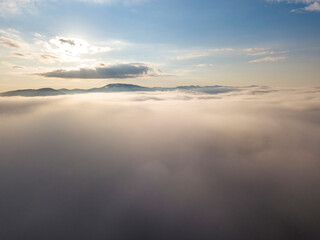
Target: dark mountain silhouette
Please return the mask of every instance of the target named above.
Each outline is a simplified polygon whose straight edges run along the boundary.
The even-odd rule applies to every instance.
[[[215,85],[216,86],[181,86],[169,88],[155,87],[149,88],[151,87],[145,87],[137,85],[129,84],[123,84],[117,83],[115,84],[109,84],[105,86],[100,88],[82,89],[54,89],[50,88],[32,89],[19,90],[4,92],[0,94],[0,96],[24,96],[28,97],[41,96],[46,96],[69,95],[73,94],[94,93],[99,93],[122,92],[130,92],[163,91],[183,91],[205,93],[210,94],[227,93],[225,92],[238,91],[242,89],[239,87],[231,87]]]
[[[61,91],[50,88],[42,88],[40,89],[32,89],[18,90],[1,93],[1,96],[25,96],[29,97],[40,96],[54,96],[66,94]]]

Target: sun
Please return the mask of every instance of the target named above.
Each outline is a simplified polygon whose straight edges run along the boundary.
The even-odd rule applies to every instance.
[[[76,38],[72,38],[58,37],[58,36],[55,38],[50,40],[50,42],[53,46],[53,50],[54,49],[56,53],[61,54],[67,55],[73,57],[77,57],[81,55],[90,53],[91,52],[90,45],[88,42],[82,39]]]
[[[95,46],[84,40],[79,38],[68,37],[64,37],[56,36],[55,38],[51,39],[47,45],[46,44],[47,51],[54,55],[58,58],[66,62],[83,62],[84,59],[87,59],[88,55],[92,55],[98,53],[107,52],[112,50],[112,48],[108,46]]]

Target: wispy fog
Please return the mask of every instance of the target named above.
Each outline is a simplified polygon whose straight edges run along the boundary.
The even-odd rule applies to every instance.
[[[34,240],[89,240],[164,239],[221,240],[230,239],[241,240],[320,239],[320,90],[315,88],[294,90],[266,89],[265,91],[248,88],[248,90],[217,95],[171,92],[90,94],[71,96],[23,98],[24,97],[0,98],[0,239],[7,240],[29,239]]]

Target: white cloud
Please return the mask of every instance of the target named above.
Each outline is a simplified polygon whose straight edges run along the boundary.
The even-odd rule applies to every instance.
[[[15,65],[5,61],[2,61],[1,64],[10,68],[17,70],[25,69],[25,67],[19,65]]]
[[[61,37],[57,36],[49,41],[49,50],[55,53],[69,55],[74,56],[78,56],[84,54],[92,54],[100,52],[107,52],[112,50],[112,48],[110,47],[99,47],[90,45],[88,42],[82,39],[76,38],[71,38]]]
[[[261,51],[263,52],[258,52],[248,53],[247,55],[251,56],[255,56],[268,55],[273,55],[276,53],[273,51]]]
[[[252,51],[247,52],[247,55],[250,56],[257,56],[272,55],[281,54],[288,53],[288,51],[276,51],[268,49],[266,50],[259,51],[261,50],[250,52]]]
[[[205,57],[211,56],[217,53],[228,52],[236,51],[234,49],[230,48],[218,48],[216,49],[210,49],[202,51],[183,51],[187,53],[185,53],[176,57],[176,59],[180,60],[184,60],[200,58]]]
[[[0,29],[0,35],[1,35],[11,38],[16,39],[20,39],[19,34],[21,33],[18,31],[13,29],[9,29],[3,30],[5,29]]]
[[[0,29],[0,46],[2,47],[14,49],[28,49],[29,47],[29,45],[20,38],[19,33],[19,32],[12,29],[8,29],[6,30]]]
[[[42,49],[42,54],[54,56],[55,58],[51,58],[49,59],[61,62],[81,62],[96,61],[93,57],[96,54],[109,52],[115,50],[119,50],[128,44],[124,42],[120,41],[112,41],[95,44],[92,44],[84,40],[79,38],[63,37],[57,36],[49,40],[44,40],[42,35],[42,37],[35,40],[35,44],[39,46],[39,49]],[[42,58],[40,60],[47,60],[50,58]]]
[[[251,63],[255,63],[270,62],[275,62],[282,61],[286,59],[286,57],[282,56],[278,56],[280,57],[268,57],[252,60],[248,62]]]
[[[309,5],[310,6],[305,7],[305,10],[310,11],[320,11],[320,3],[319,2],[315,2]]]
[[[273,50],[269,48],[259,48],[254,47],[250,48],[241,49],[227,48],[211,49],[200,51],[185,51],[185,53],[176,57],[177,60],[185,60],[196,59],[206,57],[213,56],[217,53],[226,53],[241,54],[245,54],[249,56],[269,56],[262,59],[254,60],[251,62],[262,61],[273,61],[281,59],[281,61],[283,57],[271,57],[272,55],[283,54],[287,53],[289,51],[279,51]]]
[[[25,0],[2,0],[0,3],[0,12],[1,14],[10,13],[18,13],[21,7],[24,7],[24,5],[29,4],[30,4],[35,1]]]
[[[20,13],[22,9],[25,10],[29,11],[33,9],[34,8],[36,3],[39,3],[54,2],[58,0],[47,0],[49,1],[41,0],[0,0],[0,15],[15,14],[16,14]],[[149,0],[72,0],[70,1],[79,2],[84,2],[96,4],[114,4],[119,3],[125,5],[129,5],[136,4],[148,1]],[[65,0],[60,0],[63,1],[67,1]]]
[[[129,5],[131,4],[135,4],[145,2],[149,0],[73,0],[76,1],[87,2],[91,3],[106,4],[120,3]]]
[[[195,66],[195,67],[202,68],[210,67],[214,67],[214,64],[198,64],[196,65]]]
[[[305,4],[308,6],[301,8],[297,9],[293,9],[292,12],[310,11],[312,12],[316,11],[320,11],[320,0],[266,0],[269,2],[285,2],[293,4]]]
[[[21,58],[40,61],[44,63],[62,63],[66,62],[73,63],[84,63],[96,61],[95,57],[100,53],[105,53],[114,50],[122,49],[127,43],[120,41],[114,41],[95,43],[91,43],[79,38],[65,37],[57,36],[51,39],[38,33],[34,34],[34,41],[32,44],[20,37],[20,33],[12,29],[6,30],[0,29],[0,47],[5,48],[9,55],[2,55],[2,59],[9,56],[12,58]]]
[[[21,45],[18,41],[4,37],[0,37],[0,46],[10,48],[15,48],[19,49],[23,47]]]
[[[192,52],[194,53],[190,53],[183,55],[177,56],[177,59],[180,60],[185,60],[198,58],[210,56],[210,53],[208,52]]]

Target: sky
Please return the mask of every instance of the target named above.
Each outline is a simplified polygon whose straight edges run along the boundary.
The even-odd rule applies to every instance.
[[[306,86],[318,86],[320,73],[320,1],[316,0],[202,0],[196,1],[188,0],[62,0],[0,0],[0,89],[4,91],[18,89],[47,87],[58,88],[90,88],[118,82],[152,86],[205,85],[230,85],[234,86],[259,85],[295,87]]]

